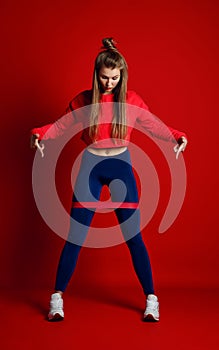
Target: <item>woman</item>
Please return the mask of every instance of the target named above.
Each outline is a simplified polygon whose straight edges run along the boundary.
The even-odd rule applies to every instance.
[[[99,200],[102,187],[106,184],[110,190],[112,201],[123,202],[125,206],[114,209],[125,240],[131,254],[134,268],[146,298],[146,308],[144,312],[144,320],[159,321],[159,305],[158,298],[155,294],[149,257],[140,232],[140,214],[137,208],[138,196],[136,183],[133,173],[129,152],[127,148],[133,127],[136,122],[140,123],[152,135],[177,144],[175,148],[177,159],[180,152],[185,149],[187,143],[186,134],[170,128],[165,128],[161,122],[150,117],[150,114],[144,113],[149,110],[140,97],[134,91],[127,91],[127,80],[128,76],[126,60],[118,51],[112,38],[107,38],[103,41],[103,48],[96,57],[93,76],[92,90],[84,91],[75,97],[70,103],[67,112],[71,112],[56,122],[40,128],[36,128],[31,131],[31,147],[42,149],[38,142],[43,139],[55,138],[62,134],[73,124],[79,122],[85,123],[82,138],[86,145],[86,150],[84,151],[74,190],[73,201],[71,216],[74,220],[71,224],[68,239],[65,244],[59,262],[56,279],[55,290],[51,297],[48,317],[50,321],[64,319],[63,302],[63,294],[75,269],[79,253],[85,239],[95,211],[81,205],[81,203],[92,203]],[[87,119],[82,113],[77,113],[83,106],[91,106],[89,117],[89,127],[86,127]],[[122,180],[126,187],[126,194],[121,193],[121,188],[116,179]],[[130,112],[128,106],[136,106],[138,113]],[[89,181],[86,177],[89,173]]]

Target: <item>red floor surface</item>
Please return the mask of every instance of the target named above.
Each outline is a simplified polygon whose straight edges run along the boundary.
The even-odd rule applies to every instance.
[[[10,349],[102,349],[159,349],[178,350],[199,349],[211,350],[219,348],[218,325],[218,316],[219,306],[217,289],[159,289],[160,311],[160,323],[142,323],[142,315],[144,308],[144,299],[138,287],[122,286],[93,285],[82,288],[77,288],[73,291],[66,292],[64,300],[65,304],[65,320],[61,322],[51,323],[44,319],[47,313],[49,294],[48,290],[1,291],[1,332],[0,347],[5,350]],[[128,291],[125,295],[124,290]]]

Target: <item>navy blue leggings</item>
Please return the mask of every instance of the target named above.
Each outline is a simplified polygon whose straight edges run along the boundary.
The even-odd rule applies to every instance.
[[[73,206],[71,212],[71,221],[68,239],[65,244],[61,254],[57,272],[55,290],[64,292],[75,269],[79,253],[86,237],[95,211],[87,208],[74,206],[74,203],[81,202],[94,202],[99,200],[102,188],[106,184],[109,188],[112,202],[138,203],[138,195],[136,183],[132,168],[129,151],[128,150],[116,156],[97,156],[86,150],[83,155],[79,172],[75,185],[73,199]],[[148,254],[140,232],[140,216],[139,209],[123,208],[116,208],[115,213],[120,224],[121,230],[132,257],[133,266],[143,289],[145,295],[154,294],[152,274],[150,262]]]

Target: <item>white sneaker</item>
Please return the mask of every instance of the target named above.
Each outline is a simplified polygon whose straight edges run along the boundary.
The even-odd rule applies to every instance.
[[[64,319],[63,302],[62,296],[58,293],[55,293],[51,295],[50,306],[50,310],[48,316],[48,320],[51,321],[55,321],[62,320]]]
[[[159,321],[159,304],[157,296],[153,294],[149,294],[147,297],[146,304],[146,309],[144,313],[144,321]]]

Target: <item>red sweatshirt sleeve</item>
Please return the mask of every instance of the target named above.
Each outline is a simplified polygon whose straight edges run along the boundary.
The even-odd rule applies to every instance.
[[[150,112],[148,107],[145,103],[141,98],[140,96],[133,92],[132,93],[132,104],[136,105],[136,106],[140,107],[136,121],[151,135],[163,140],[167,141],[176,142],[180,141],[180,138],[183,136],[187,138],[186,134],[166,125],[158,118]]]
[[[59,119],[53,123],[45,125],[41,127],[35,128],[31,130],[31,134],[39,134],[39,140],[43,140],[42,139],[46,140],[50,139],[54,139],[64,134],[65,131],[75,122],[73,112],[68,108],[65,115],[64,115]]]
[[[39,134],[39,140],[43,140],[54,139],[64,134],[65,131],[74,124],[79,122],[82,120],[79,120],[81,115],[80,113],[75,113],[73,112],[80,108],[91,103],[91,93],[90,89],[85,91],[80,93],[69,103],[69,106],[65,112],[63,116],[53,123],[45,125],[41,127],[34,128],[31,130],[31,134]]]

